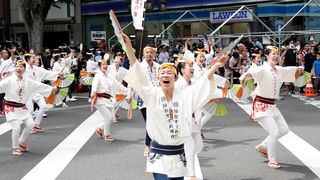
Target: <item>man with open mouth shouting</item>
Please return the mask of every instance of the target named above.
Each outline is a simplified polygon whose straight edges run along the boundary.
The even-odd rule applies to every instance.
[[[176,90],[174,87],[175,82],[178,78],[177,70],[174,64],[165,63],[160,66],[157,76],[160,83],[160,87],[155,87],[151,85],[143,72],[141,64],[137,63],[130,40],[127,35],[122,34],[130,61],[131,67],[125,79],[136,92],[140,95],[147,107],[147,122],[146,127],[151,139],[150,150],[147,160],[147,172],[153,173],[154,179],[175,179],[179,180],[184,178],[187,174],[186,162],[184,150],[184,143],[187,137],[191,136],[192,128],[192,113],[207,103],[211,96],[216,91],[216,84],[213,75],[216,70],[224,65],[228,56],[224,56],[207,71],[207,74],[200,78],[195,84],[188,87],[181,91]]]

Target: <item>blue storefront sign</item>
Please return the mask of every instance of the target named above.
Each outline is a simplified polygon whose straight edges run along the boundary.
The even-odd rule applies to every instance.
[[[234,14],[236,10],[232,11],[222,11],[210,12],[210,22],[213,23],[221,23],[228,19],[230,17]],[[229,22],[248,22],[253,21],[253,17],[251,13],[247,10],[242,10],[238,12]]]
[[[242,4],[246,5],[248,4],[264,2],[272,2],[272,0],[166,0],[166,9],[169,10],[182,8],[199,7],[206,7],[210,6],[213,7],[219,5],[219,6],[224,5],[228,5],[233,4],[231,5]],[[82,3],[81,8],[82,15],[90,15],[105,14],[111,10],[112,9],[117,13],[125,13],[129,12],[128,10],[128,6],[131,2],[127,0],[118,0],[116,1],[99,1],[86,3]],[[153,2],[153,6],[156,11],[158,7],[158,2],[159,1],[155,0],[151,2]]]
[[[275,27],[275,31],[279,31],[284,25],[284,21],[282,20],[275,20],[275,24],[274,22]]]

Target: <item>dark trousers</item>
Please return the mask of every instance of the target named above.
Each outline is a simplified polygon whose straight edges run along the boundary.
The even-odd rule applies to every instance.
[[[184,177],[170,178],[168,178],[168,176],[164,174],[154,173],[153,174],[154,180],[184,180]]]
[[[72,93],[74,89],[76,84],[76,80],[74,80],[70,85],[68,88],[68,97],[71,98],[72,98]]]
[[[316,91],[316,93],[319,93],[320,77],[315,77],[317,78],[313,78],[314,88]]]
[[[151,138],[149,136],[147,130],[146,132],[145,145],[150,146]],[[139,110],[141,111],[141,112],[145,122],[147,121],[146,112],[146,108],[143,108]]]
[[[5,93],[0,93],[0,103],[1,113],[2,111],[2,104],[4,99]]]
[[[88,85],[88,89],[89,93],[88,92],[88,97],[91,98],[91,85]]]

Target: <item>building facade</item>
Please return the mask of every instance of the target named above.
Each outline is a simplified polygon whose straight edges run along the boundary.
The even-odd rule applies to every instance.
[[[295,14],[310,0],[281,0],[277,1],[269,0],[191,0],[186,1],[178,0],[147,0],[145,18],[144,24],[149,43],[161,44],[164,38],[172,42],[190,38],[198,39],[204,34],[210,34],[244,4],[249,8],[243,9],[231,20],[215,33],[216,37],[222,37],[221,42],[222,45],[229,43],[231,35],[247,34],[249,36],[259,36],[260,40],[266,40],[261,33],[270,31],[260,23],[262,22],[273,31],[278,32],[276,31],[289,21],[291,17],[296,16],[282,31],[283,36],[294,32],[298,32],[292,37],[298,40],[306,40],[309,34],[315,34],[316,39],[319,41],[318,32],[318,28],[320,24],[320,8],[316,3],[312,2],[297,15]],[[95,46],[96,39],[102,37],[106,39],[108,47],[117,42],[108,13],[113,8],[125,33],[135,38],[136,32],[132,24],[132,20],[130,12],[130,6],[131,0],[73,0],[73,3],[59,4],[60,8],[52,7],[49,12],[45,27],[44,38],[44,46],[54,48],[63,44],[72,44],[76,45],[82,42],[88,47]],[[23,46],[28,45],[28,38],[23,23],[23,19],[18,7],[18,0],[0,0],[0,40],[12,40]],[[270,37],[275,39],[278,37]]]
[[[80,44],[82,41],[81,9],[81,0],[74,0],[67,3],[61,3],[57,2],[57,6],[51,6],[45,23],[44,32],[44,48],[55,48],[62,45],[67,44],[67,45],[74,44]],[[6,25],[8,29],[8,33],[4,39],[9,40],[15,42],[21,46],[28,47],[28,36],[25,27],[23,23],[23,18],[18,5],[19,0],[8,0],[7,3],[6,13],[9,13],[10,19],[10,23]]]
[[[10,16],[10,5],[9,0],[0,0],[0,41],[2,41],[2,42],[6,40],[6,36],[7,38],[9,35]]]
[[[309,34],[314,33],[318,39],[317,31],[320,21],[320,8],[316,3],[312,2],[297,15],[295,14],[310,0],[283,0],[279,1],[263,0],[190,0],[186,1],[168,0],[163,0],[149,1],[146,2],[145,26],[150,42],[154,41],[156,44],[160,44],[163,38],[167,39],[176,40],[186,38],[197,38],[205,34],[209,34],[217,28],[237,10],[244,4],[248,7],[239,12],[235,17],[221,28],[215,35],[220,36],[231,34],[246,34],[259,35],[262,40],[271,41],[263,37],[261,32],[269,32],[269,28],[277,34],[277,30],[283,26],[294,16],[296,17],[282,30],[283,36],[295,31],[299,31],[292,38],[299,40],[304,40]],[[81,7],[83,23],[83,40],[87,46],[93,46],[95,42],[94,35],[105,36],[108,43],[112,45],[116,40],[108,15],[110,9],[114,10],[122,27],[125,27],[124,32],[132,37],[136,36],[134,27],[130,24],[132,20],[128,7],[130,6],[130,0],[106,1],[83,0]],[[230,41],[223,38],[222,42],[227,45]],[[267,28],[260,23],[266,24]],[[157,37],[160,33],[162,37]],[[277,36],[271,38],[277,38]]]

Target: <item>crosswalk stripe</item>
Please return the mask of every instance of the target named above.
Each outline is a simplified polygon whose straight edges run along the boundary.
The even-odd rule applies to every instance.
[[[317,99],[313,98],[306,97],[300,94],[294,94],[296,95],[291,95],[291,96],[296,98],[305,102],[305,104],[309,104],[314,106],[320,109],[320,100],[315,100]]]
[[[102,116],[96,112],[87,119],[76,129],[62,142],[41,161],[30,171],[21,179],[26,180],[37,178],[46,179],[55,179],[63,170],[69,163],[87,141],[92,136],[93,130],[96,127],[97,123],[102,121]],[[196,155],[195,166],[195,170],[196,176],[198,180],[202,180],[203,178],[199,161]],[[7,122],[0,124],[0,135],[1,135],[11,130],[11,125]],[[71,107],[66,109],[73,109],[87,107],[90,105],[81,105],[79,106]],[[58,111],[66,108],[56,108],[49,111]],[[45,170],[49,168],[51,169],[50,173]],[[184,178],[187,179],[187,177]]]
[[[21,179],[24,180],[43,179],[50,180],[56,179],[56,178],[70,162],[79,151],[86,142],[87,142],[94,132],[94,130],[98,123],[102,122],[102,118],[100,114],[96,111],[80,125],[63,141],[54,149],[43,159],[32,169]],[[50,169],[50,171],[47,170]]]
[[[11,131],[11,125],[7,122],[0,124],[0,135],[1,135],[9,131],[10,129]]]
[[[320,151],[316,149],[316,148],[309,144],[297,135],[291,131],[286,135],[284,136],[278,141],[294,155],[304,164],[319,177],[320,177]],[[247,114],[251,114],[251,104],[241,104],[237,102],[234,98],[231,98],[236,104],[244,110]]]
[[[79,106],[74,106],[66,108],[55,108],[48,110],[51,111],[58,111],[65,110],[76,109],[90,107],[90,105],[77,105]],[[11,130],[11,127],[9,123],[7,122],[0,124],[0,135],[1,135]],[[3,118],[5,118],[4,116]]]

